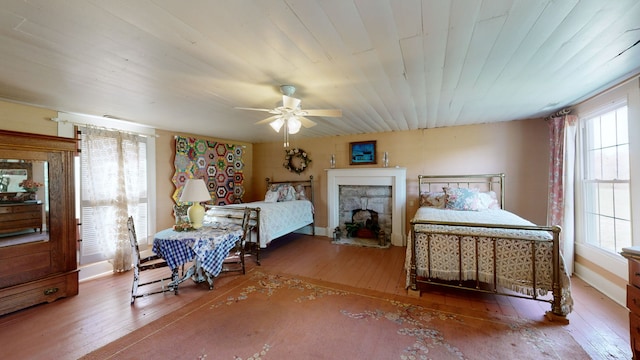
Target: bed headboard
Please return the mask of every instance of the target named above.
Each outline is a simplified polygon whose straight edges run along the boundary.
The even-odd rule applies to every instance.
[[[305,190],[305,194],[308,200],[313,204],[315,204],[314,197],[314,188],[313,175],[310,175],[308,180],[302,180],[298,179],[294,180],[289,180],[275,181],[270,178],[265,178],[266,184],[266,190],[270,189],[272,185],[285,184],[289,184],[295,187],[299,185],[303,186]]]
[[[475,188],[481,191],[495,191],[501,208],[504,209],[504,185],[505,173],[498,174],[483,174],[461,175],[418,175],[418,196],[424,192],[441,191],[443,187],[460,188]]]

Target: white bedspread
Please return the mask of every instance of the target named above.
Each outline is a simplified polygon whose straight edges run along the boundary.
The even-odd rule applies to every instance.
[[[538,295],[543,296],[552,290],[552,277],[553,273],[552,258],[552,234],[547,231],[542,231],[456,226],[418,224],[414,227],[416,231],[417,275],[421,277],[429,277],[429,267],[431,278],[446,280],[458,280],[462,273],[462,280],[476,280],[476,263],[477,264],[479,281],[494,284],[494,275],[499,287],[530,295],[534,294],[533,250],[531,241],[515,240],[520,239],[534,240],[535,246],[535,290]],[[416,213],[414,219],[448,222],[494,224],[526,226],[536,225],[512,213],[499,209],[480,211],[460,211],[421,207]],[[569,279],[565,272],[564,262],[561,257],[561,280],[563,292],[562,302],[567,312],[571,311],[572,303],[569,286]],[[413,237],[409,236],[405,266],[407,270],[407,287],[410,283],[409,272]],[[457,240],[458,235],[462,237],[462,270],[459,265],[460,251]],[[496,274],[494,274],[493,245],[492,239],[496,239]],[[431,235],[430,247],[431,259],[427,255],[427,233],[437,233]],[[476,238],[478,241],[476,255]]]
[[[265,249],[272,240],[292,232],[310,224],[314,221],[313,215],[314,213],[313,204],[308,200],[293,200],[295,201],[275,202],[266,202],[262,201],[239,204],[229,205],[227,206],[238,206],[255,208],[259,207],[261,209],[260,214],[259,235],[260,233],[260,247]]]
[[[535,224],[512,213],[501,209],[491,209],[480,211],[466,211],[446,210],[428,207],[420,207],[413,218],[416,219],[429,220],[443,222],[450,222],[511,225],[522,226],[535,226]],[[461,233],[470,235],[483,234],[487,236],[507,235],[525,239],[538,240],[548,240],[553,238],[549,232],[541,231],[497,229],[483,228],[461,227],[449,227],[434,225],[417,225],[418,230],[423,228],[441,230],[451,233]]]

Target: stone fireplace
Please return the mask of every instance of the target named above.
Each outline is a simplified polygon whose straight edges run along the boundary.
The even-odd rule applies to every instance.
[[[328,225],[327,234],[333,234],[336,227],[346,228],[345,223],[354,222],[353,217],[355,215],[365,218],[363,223],[366,223],[366,216],[377,217],[377,224],[386,238],[390,240],[392,245],[401,246],[406,245],[405,219],[406,205],[406,168],[350,168],[346,169],[327,169],[327,195]],[[373,224],[373,219],[369,219],[369,223]]]
[[[392,226],[392,209],[391,205],[392,199],[392,186],[364,185],[340,185],[338,201],[339,209],[339,224],[334,233],[334,237],[341,237],[375,239],[378,245],[384,247],[389,243]]]

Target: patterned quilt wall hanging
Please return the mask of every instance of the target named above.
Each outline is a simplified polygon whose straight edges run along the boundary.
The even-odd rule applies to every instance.
[[[241,203],[244,192],[243,157],[244,147],[240,145],[230,144],[185,137],[175,136],[176,149],[174,163],[175,171],[172,180],[176,188],[172,196],[176,204],[178,204],[182,189],[189,178],[201,178],[205,180],[212,198],[212,203],[216,205],[223,205],[235,203]]]

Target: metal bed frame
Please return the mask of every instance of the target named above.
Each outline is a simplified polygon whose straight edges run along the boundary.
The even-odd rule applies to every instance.
[[[562,229],[558,226],[520,226],[468,223],[446,222],[412,219],[410,223],[412,231],[412,243],[409,276],[410,290],[420,295],[419,284],[427,284],[467,289],[480,292],[530,299],[547,302],[551,304],[551,312],[547,312],[547,317],[551,319],[566,319],[567,311],[563,309],[561,301],[562,297],[559,236]],[[479,255],[478,248],[479,238],[484,236],[456,235],[459,256],[458,263],[459,274],[458,279],[452,282],[446,282],[432,277],[431,272],[431,241],[434,235],[446,233],[441,231],[420,230],[418,226],[424,224],[433,225],[475,227],[485,228],[548,231],[552,236],[552,291],[553,296],[551,300],[538,298],[536,272],[536,248],[541,240],[533,240],[509,238],[510,239],[529,242],[532,250],[531,269],[533,273],[533,296],[504,291],[497,286],[497,238],[491,238],[493,249],[493,283],[489,288],[481,286],[479,271]],[[443,186],[456,187],[480,187],[482,191],[495,191],[498,196],[500,207],[504,210],[504,184],[505,174],[459,175],[439,175],[435,176],[423,175],[418,175],[419,195],[424,191],[433,191],[433,187],[438,185],[441,192]],[[463,261],[462,238],[473,238],[475,242],[475,280],[470,282],[463,279]],[[427,239],[427,253],[429,264],[427,276],[418,278],[417,271],[416,247],[418,233],[425,234]]]
[[[250,231],[256,231],[256,241],[247,240],[246,242],[250,247],[250,254],[255,255],[256,263],[260,266],[260,240],[261,236],[260,231],[261,211],[263,210],[259,206],[255,207],[247,206],[250,211],[250,221],[249,223]],[[272,185],[287,184],[291,184],[292,186],[303,185],[305,189],[305,193],[309,201],[315,206],[314,197],[314,186],[313,175],[310,175],[309,178],[304,180],[300,179],[290,180],[274,181],[270,178],[266,177],[266,190],[270,189]],[[222,208],[228,206],[246,206],[251,203],[242,203],[240,204],[235,204],[216,206],[208,205],[206,209],[217,208]],[[312,235],[315,235],[315,212],[312,215],[312,222],[305,226],[311,226]],[[299,230],[297,229],[292,229],[292,231]]]

